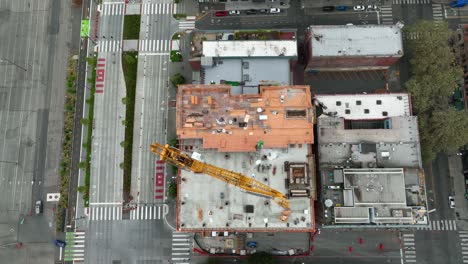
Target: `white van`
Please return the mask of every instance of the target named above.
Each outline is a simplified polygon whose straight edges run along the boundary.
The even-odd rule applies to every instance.
[[[41,200],[37,200],[35,204],[35,213],[37,214],[41,214],[42,210],[42,202]]]

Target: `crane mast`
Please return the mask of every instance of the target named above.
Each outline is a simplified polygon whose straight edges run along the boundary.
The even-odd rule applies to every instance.
[[[196,173],[203,173],[220,180],[243,189],[249,192],[269,197],[278,204],[289,211],[289,202],[286,195],[258,181],[244,175],[202,162],[192,158],[182,152],[178,149],[168,145],[164,145],[157,143],[151,144],[151,151],[160,156],[160,160],[166,161],[179,167],[188,169]]]

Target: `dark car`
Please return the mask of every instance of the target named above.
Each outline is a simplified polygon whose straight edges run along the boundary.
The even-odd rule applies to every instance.
[[[64,248],[66,246],[66,242],[61,240],[58,240],[58,239],[54,241],[54,244],[58,247]]]
[[[321,9],[325,12],[331,12],[335,10],[335,7],[333,6],[325,6]]]
[[[266,9],[261,9],[260,8],[259,13],[264,13],[262,14],[268,13],[268,10]]]
[[[216,17],[223,17],[228,15],[228,12],[226,11],[216,11],[215,14]]]
[[[257,10],[251,9],[252,10],[248,10],[247,9],[246,14],[250,15],[257,14]]]
[[[340,11],[344,11],[348,10],[348,7],[346,6],[337,6],[336,10]]]

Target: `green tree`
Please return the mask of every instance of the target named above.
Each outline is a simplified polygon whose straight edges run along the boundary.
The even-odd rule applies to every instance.
[[[410,27],[405,28],[405,34],[417,34],[418,38],[414,40],[408,42],[412,77],[405,85],[406,90],[412,94],[414,110],[418,113],[423,113],[448,108],[448,99],[459,85],[459,81],[462,74],[461,68],[457,64],[455,55],[449,43],[454,36],[454,32],[448,28],[448,23],[438,23],[423,20]]]
[[[84,186],[79,186],[78,188],[77,186],[77,191],[81,193],[84,193],[86,189],[86,187]]]
[[[452,153],[458,150],[459,147],[468,144],[468,111],[458,111],[454,108],[451,108],[434,112],[431,117],[427,118],[423,117],[423,121],[428,123],[423,124],[424,128],[421,132],[421,139],[423,159],[428,161],[434,159],[437,153],[440,152]]]
[[[168,187],[168,193],[169,197],[175,199],[177,196],[177,185],[174,181],[170,183]]]
[[[78,167],[82,169],[86,168],[86,167],[88,163],[85,161],[80,162],[78,163]]]
[[[81,124],[87,126],[85,125],[89,125],[90,121],[89,123],[89,119],[83,118],[81,120]]]
[[[177,73],[173,75],[170,80],[173,85],[173,86],[177,88],[178,85],[181,84],[185,84],[186,82],[186,81],[183,75],[179,73]]]
[[[248,264],[275,264],[276,262],[276,260],[273,255],[267,252],[259,251],[261,252],[257,252],[249,256],[248,260]]]

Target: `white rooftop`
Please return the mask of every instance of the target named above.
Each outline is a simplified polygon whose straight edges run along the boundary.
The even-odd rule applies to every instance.
[[[320,26],[310,26],[312,51],[312,57],[325,56],[387,56],[396,55],[403,56],[402,32],[398,26],[391,25],[322,25]]]
[[[331,113],[336,112],[335,116],[344,118],[350,120],[380,119],[399,116],[410,116],[411,112],[410,99],[408,94],[404,93],[395,93],[393,94],[365,94],[343,95],[315,95],[315,99],[326,107],[326,110],[324,107],[324,113]]]
[[[208,57],[279,57],[277,56],[293,57],[297,57],[297,44],[296,40],[268,40],[264,41],[250,40],[246,40],[238,41],[240,40],[231,41],[221,40],[219,41],[203,41],[203,56]]]

